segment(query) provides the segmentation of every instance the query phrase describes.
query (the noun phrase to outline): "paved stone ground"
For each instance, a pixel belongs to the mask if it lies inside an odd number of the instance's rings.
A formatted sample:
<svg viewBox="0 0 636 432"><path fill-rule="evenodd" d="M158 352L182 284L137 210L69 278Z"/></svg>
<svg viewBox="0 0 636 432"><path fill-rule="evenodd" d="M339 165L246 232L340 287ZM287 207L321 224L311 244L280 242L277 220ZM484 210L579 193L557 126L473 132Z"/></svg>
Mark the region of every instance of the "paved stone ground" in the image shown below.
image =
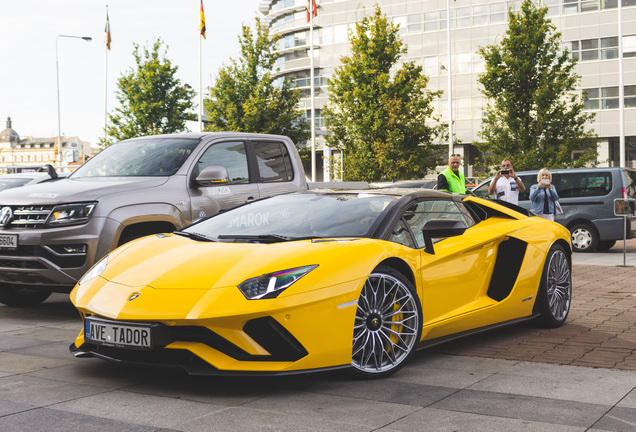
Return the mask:
<svg viewBox="0 0 636 432"><path fill-rule="evenodd" d="M607 267L574 265L573 270L573 297L570 314L565 325L557 329L545 329L536 327L529 323L517 325L451 342L432 348L437 353L581 366L597 367L636 371L636 267ZM620 241L613 249L622 253L623 245ZM636 239L629 242L631 251L636 247Z"/></svg>
<svg viewBox="0 0 636 432"><path fill-rule="evenodd" d="M278 377L192 377L178 371L115 365L96 359L74 359L67 350L82 324L66 295L56 294L39 307L26 309L0 307L0 432L65 432L104 431L166 432L171 431L196 432L220 431L359 432L435 431L440 432L526 432L599 431L632 432L636 429L636 374L634 370L636 288L632 288L636 267L576 265L574 269L574 295L570 318L563 328L547 330L525 325L492 331L418 353L401 371L384 380L357 381L336 372Z"/></svg>

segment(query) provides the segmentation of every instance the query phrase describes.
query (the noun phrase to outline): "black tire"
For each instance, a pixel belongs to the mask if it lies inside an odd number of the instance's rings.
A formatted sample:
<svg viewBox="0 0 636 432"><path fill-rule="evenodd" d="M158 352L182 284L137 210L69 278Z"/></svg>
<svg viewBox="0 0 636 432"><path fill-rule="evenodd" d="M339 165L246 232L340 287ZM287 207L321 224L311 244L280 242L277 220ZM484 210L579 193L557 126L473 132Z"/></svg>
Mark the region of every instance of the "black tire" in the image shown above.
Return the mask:
<svg viewBox="0 0 636 432"><path fill-rule="evenodd" d="M566 320L570 310L572 292L571 263L570 259L561 245L554 244L548 253L542 274L537 299L539 303L539 311L541 315L538 317L538 321L542 326L547 327L554 328L562 326Z"/></svg>
<svg viewBox="0 0 636 432"><path fill-rule="evenodd" d="M602 252L606 251L610 249L616 244L616 240L607 240L603 241L599 241L597 247L596 246L596 251Z"/></svg>
<svg viewBox="0 0 636 432"><path fill-rule="evenodd" d="M370 275L364 285L359 298L353 331L352 352L352 363L354 375L360 378L382 378L392 374L399 370L413 354L421 336L422 318L420 301L412 285L406 277L392 268L380 265Z"/></svg>
<svg viewBox="0 0 636 432"><path fill-rule="evenodd" d="M579 224L574 226L570 229L572 248L574 252L590 252L595 250L599 241L599 236L595 228L587 224Z"/></svg>
<svg viewBox="0 0 636 432"><path fill-rule="evenodd" d="M0 288L0 303L13 307L26 307L38 305L48 298L51 294L50 290L45 289L22 287L11 285L2 285Z"/></svg>

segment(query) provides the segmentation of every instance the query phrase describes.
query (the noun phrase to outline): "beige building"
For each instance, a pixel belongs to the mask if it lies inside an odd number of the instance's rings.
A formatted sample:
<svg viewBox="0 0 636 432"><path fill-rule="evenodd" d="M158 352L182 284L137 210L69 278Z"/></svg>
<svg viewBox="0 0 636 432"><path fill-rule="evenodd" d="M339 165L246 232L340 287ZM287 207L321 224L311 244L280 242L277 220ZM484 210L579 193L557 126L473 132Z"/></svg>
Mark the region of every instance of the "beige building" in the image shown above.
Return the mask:
<svg viewBox="0 0 636 432"><path fill-rule="evenodd" d="M92 150L89 142L81 140L77 137L62 137L62 144L61 149L57 147L57 137L35 138L31 136L22 139L12 127L11 117L7 117L6 128L0 134L0 173L10 172L15 167L35 167L49 164L53 165L59 170L65 171L72 170L74 166L80 165L86 158L92 155Z"/></svg>
<svg viewBox="0 0 636 432"><path fill-rule="evenodd" d="M321 114L322 107L328 102L327 79L340 64L340 57L350 54L348 32L366 14L370 14L377 2L388 17L397 25L409 51L404 60L417 62L430 78L428 89L445 91L435 106L444 123L449 119L448 86L449 52L447 40L447 8L450 3L452 86L454 133L461 144L455 146L455 151L464 155L466 175L473 176L472 163L479 153L471 143L478 142L485 103L477 81L478 75L485 70L483 60L477 53L478 47L496 43L506 33L509 7L519 11L521 0L318 0L318 13L314 20L314 58L315 112L319 154L323 148L322 134L327 133ZM562 42L579 61L575 71L581 76L580 90L589 92L585 110L596 113L595 121L589 125L598 135L599 165L617 166L619 162L619 65L617 0L542 0L549 8L548 16L562 34ZM278 50L279 76L290 77L304 93L304 102L309 118L310 52L309 26L306 12L307 0L264 0L260 7L272 32L282 36ZM627 167L636 167L636 0L622 0L625 127Z"/></svg>

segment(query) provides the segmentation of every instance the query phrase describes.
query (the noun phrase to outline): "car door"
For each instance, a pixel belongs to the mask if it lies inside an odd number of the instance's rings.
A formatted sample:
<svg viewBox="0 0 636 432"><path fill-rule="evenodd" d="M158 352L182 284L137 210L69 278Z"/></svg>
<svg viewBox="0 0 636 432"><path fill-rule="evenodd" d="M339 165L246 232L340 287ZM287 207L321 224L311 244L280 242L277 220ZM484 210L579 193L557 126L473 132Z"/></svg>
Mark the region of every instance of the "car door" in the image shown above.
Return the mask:
<svg viewBox="0 0 636 432"><path fill-rule="evenodd" d="M293 182L295 174L288 150L284 142L263 140L251 142L256 161L257 169L256 173L260 198L298 190L298 186Z"/></svg>
<svg viewBox="0 0 636 432"><path fill-rule="evenodd" d="M247 142L240 140L233 140L229 141L218 142L209 146L198 160L194 172L194 177L208 166L221 166L226 168L229 176L229 182L219 185L199 186L195 188L190 187L192 215L193 219L209 216L236 207L259 197L258 187L255 182L251 180L248 159Z"/></svg>
<svg viewBox="0 0 636 432"><path fill-rule="evenodd" d="M495 302L486 295L495 262L496 249L500 239L498 235L494 235L476 225L471 215L463 205L450 199L434 198L420 200L408 206L393 232L391 240L420 249L421 264L419 273L422 289L421 295L424 328L491 305ZM427 221L433 219L448 219L461 221L468 227L462 235L440 239L434 239L434 254L424 250L425 245L422 230ZM428 335L436 337L441 335ZM406 233L412 233L412 237Z"/></svg>

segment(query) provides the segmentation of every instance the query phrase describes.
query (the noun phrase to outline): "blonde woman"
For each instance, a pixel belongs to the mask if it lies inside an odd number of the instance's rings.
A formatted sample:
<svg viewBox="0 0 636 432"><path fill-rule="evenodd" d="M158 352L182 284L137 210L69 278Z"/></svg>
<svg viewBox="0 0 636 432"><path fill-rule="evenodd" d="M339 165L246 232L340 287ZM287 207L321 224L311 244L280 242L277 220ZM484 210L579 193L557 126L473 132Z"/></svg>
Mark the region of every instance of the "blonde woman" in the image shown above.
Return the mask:
<svg viewBox="0 0 636 432"><path fill-rule="evenodd" d="M552 184L552 177L551 172L546 168L542 168L537 175L537 184L533 184L530 189L530 196L531 206L530 210L539 216L549 220L554 221L555 207L555 202L559 200L559 197L554 186Z"/></svg>

